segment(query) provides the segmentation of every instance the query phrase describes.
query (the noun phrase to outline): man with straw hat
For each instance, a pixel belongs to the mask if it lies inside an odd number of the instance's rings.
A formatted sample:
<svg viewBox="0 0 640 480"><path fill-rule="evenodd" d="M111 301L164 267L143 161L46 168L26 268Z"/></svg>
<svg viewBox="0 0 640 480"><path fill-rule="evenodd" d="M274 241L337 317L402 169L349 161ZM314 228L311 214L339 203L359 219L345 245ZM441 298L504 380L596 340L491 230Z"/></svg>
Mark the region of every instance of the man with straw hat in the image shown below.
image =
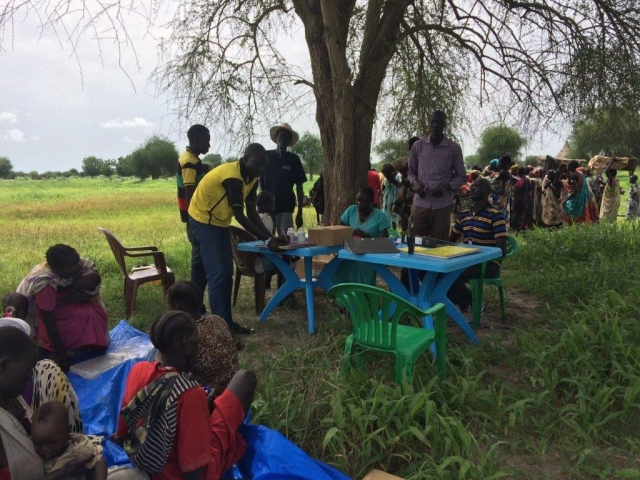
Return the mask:
<svg viewBox="0 0 640 480"><path fill-rule="evenodd" d="M296 198L298 210L295 223L297 228L301 228L303 224L302 212L304 195L303 186L307 179L299 156L287 150L287 148L296 144L299 138L298 133L293 130L289 124L285 123L270 128L270 137L277 144L277 149L267 151L267 164L260 178L260 190L272 193L275 197L274 223L277 234L282 235L290 228L294 227L293 214L296 205ZM295 184L297 193L292 190Z"/></svg>

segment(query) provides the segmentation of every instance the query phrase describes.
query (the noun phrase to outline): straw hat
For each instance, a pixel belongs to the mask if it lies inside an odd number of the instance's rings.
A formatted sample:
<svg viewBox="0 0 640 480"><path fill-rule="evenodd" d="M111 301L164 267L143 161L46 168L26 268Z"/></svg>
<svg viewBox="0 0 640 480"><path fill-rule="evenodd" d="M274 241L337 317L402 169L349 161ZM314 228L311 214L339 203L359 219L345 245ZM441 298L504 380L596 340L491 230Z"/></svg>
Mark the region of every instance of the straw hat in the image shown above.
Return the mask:
<svg viewBox="0 0 640 480"><path fill-rule="evenodd" d="M270 130L270 137L274 143L277 143L276 137L278 130L286 130L290 132L292 136L292 140L289 146L295 145L299 139L298 133L294 131L290 125L286 123L281 124L283 125L279 125L273 126Z"/></svg>

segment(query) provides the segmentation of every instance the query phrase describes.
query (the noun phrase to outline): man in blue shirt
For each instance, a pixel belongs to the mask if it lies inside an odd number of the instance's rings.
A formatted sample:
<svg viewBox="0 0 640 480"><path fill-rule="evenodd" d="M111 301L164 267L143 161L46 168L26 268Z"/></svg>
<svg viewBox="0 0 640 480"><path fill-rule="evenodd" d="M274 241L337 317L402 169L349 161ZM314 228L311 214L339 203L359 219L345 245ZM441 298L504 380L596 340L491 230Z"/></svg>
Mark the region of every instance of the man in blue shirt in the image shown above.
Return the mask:
<svg viewBox="0 0 640 480"><path fill-rule="evenodd" d="M489 201L489 196L491 192L491 184L488 179L481 177L473 182L470 189L470 196L474 203L473 209L466 212L461 212L451 232L450 241L459 241L473 245L492 246L500 248L504 257L507 252L507 240L506 219L504 213L491 205ZM466 283L471 279L480 277L481 271L481 263L470 267L465 270L451 287L448 293L448 298L460 308L461 312L466 313L472 303L472 294ZM485 278L497 278L500 274L500 263L492 261L487 263L485 274Z"/></svg>

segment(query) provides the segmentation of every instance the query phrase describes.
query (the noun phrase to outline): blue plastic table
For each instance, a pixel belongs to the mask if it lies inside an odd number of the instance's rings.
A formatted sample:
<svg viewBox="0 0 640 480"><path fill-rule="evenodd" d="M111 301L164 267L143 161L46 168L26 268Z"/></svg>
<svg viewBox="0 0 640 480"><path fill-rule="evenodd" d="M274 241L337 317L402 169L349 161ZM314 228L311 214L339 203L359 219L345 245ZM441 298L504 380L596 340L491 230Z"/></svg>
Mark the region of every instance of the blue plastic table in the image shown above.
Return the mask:
<svg viewBox="0 0 640 480"><path fill-rule="evenodd" d="M273 310L292 293L300 288L305 290L309 334L315 333L315 322L313 292L314 288L319 288L327 292L334 284L333 278L337 268L342 261L340 258L336 257L325 266L317 279L312 279L312 257L320 255L337 254L343 246L314 246L282 251L278 253L271 252L262 241L238 243L238 250L261 254L268 258L278 269L284 277L284 282L266 306L258 320L263 323ZM305 275L302 281L292 267L280 257L282 255L301 257L304 261L304 267Z"/></svg>
<svg viewBox="0 0 640 480"><path fill-rule="evenodd" d="M443 303L446 308L446 312L468 336L472 343L478 343L477 338L470 325L456 306L448 299L447 294L450 287L465 269L471 266L501 257L502 253L499 248L491 247L481 247L474 245L473 248L479 248L480 252L470 254L449 259L439 259L416 254L412 255L404 252L388 254L371 254L357 255L343 249L339 253L339 258L369 263L387 284L392 292L410 301L420 308L425 309L436 303ZM388 270L387 266L396 267L401 267L409 269L412 286L417 284L417 271L425 271L426 274L418 289L409 292L402 283L399 278ZM424 319L424 325L429 328L433 328L433 319L429 317Z"/></svg>

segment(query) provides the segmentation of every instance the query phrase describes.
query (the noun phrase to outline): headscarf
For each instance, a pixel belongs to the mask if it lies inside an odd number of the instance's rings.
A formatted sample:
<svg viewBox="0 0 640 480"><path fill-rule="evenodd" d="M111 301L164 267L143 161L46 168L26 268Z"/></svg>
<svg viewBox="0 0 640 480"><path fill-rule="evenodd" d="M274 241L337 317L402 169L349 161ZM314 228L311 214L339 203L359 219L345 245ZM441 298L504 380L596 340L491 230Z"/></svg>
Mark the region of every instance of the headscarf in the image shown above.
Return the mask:
<svg viewBox="0 0 640 480"><path fill-rule="evenodd" d="M582 215L589 199L589 190L585 183L585 175L581 172L575 172L581 176L580 184L576 193L571 199L565 200L564 205L565 212L573 218L580 218Z"/></svg>

